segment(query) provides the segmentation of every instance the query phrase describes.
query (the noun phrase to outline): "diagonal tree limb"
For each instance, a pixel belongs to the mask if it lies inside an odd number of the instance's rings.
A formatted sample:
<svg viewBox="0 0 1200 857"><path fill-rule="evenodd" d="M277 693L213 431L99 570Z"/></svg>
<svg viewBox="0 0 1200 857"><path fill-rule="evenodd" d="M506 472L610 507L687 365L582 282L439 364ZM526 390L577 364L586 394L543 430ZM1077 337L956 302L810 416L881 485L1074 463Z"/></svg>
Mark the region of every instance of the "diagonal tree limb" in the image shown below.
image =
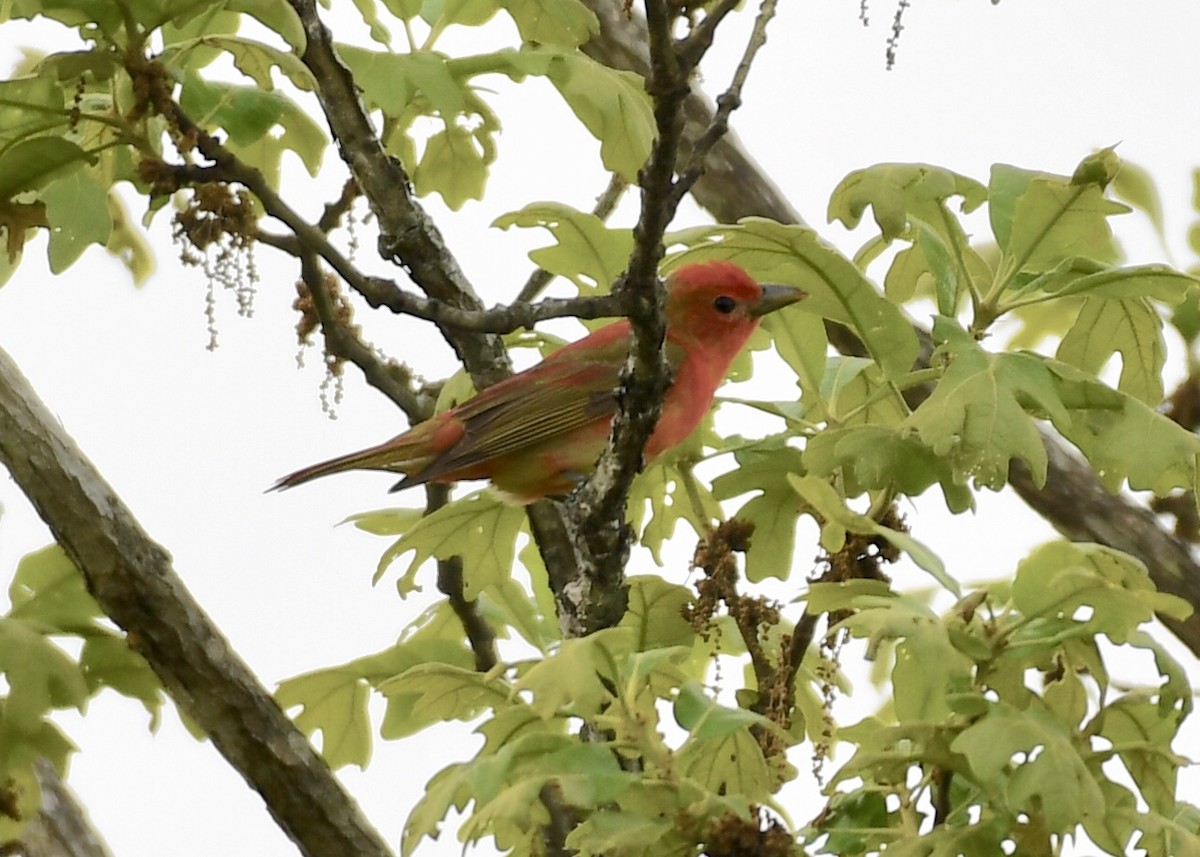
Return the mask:
<svg viewBox="0 0 1200 857"><path fill-rule="evenodd" d="M1144 561L1157 588L1181 596L1199 609L1186 621L1163 619L1169 628L1194 653L1200 656L1200 567L1185 543L1166 530L1152 513L1123 496L1106 493L1093 472L1056 437L1042 433L1050 457L1046 486L1040 489L1019 462L1010 469L1009 483L1019 496L1065 537L1080 541L1094 541L1134 555ZM693 188L693 197L720 222L734 222L746 216L766 216L784 223L802 223L800 216L733 134L728 134L715 145L705 164L705 171ZM649 66L644 23L635 16L626 16L619 5L602 0L582 0L600 19L600 31L584 48L589 55L616 68L645 74ZM712 122L714 107L700 92L694 89L686 101L687 123L684 136L686 141L697 141ZM830 329L830 341L843 353L862 354L862 344L846 329L836 325Z"/></svg>
<svg viewBox="0 0 1200 857"><path fill-rule="evenodd" d="M288 0L302 22L306 35L306 47L301 59L317 80L317 97L342 158L375 215L380 228L379 255L403 266L416 284L432 298L463 309L483 309L482 304L430 216L413 197L410 180L400 163L386 152L360 100L354 78L335 52L331 33L318 16L316 0ZM511 364L499 337L493 334L469 334L443 326L439 327L480 389L511 374Z"/></svg>
<svg viewBox="0 0 1200 857"><path fill-rule="evenodd" d="M392 857L391 852L306 739L279 707L192 597L172 567L169 554L148 535L30 387L11 358L0 349L0 459L84 576L88 589L106 613L127 632L129 641L148 661L178 706L207 733L219 751L262 797L277 823L307 857Z"/></svg>
<svg viewBox="0 0 1200 857"><path fill-rule="evenodd" d="M52 764L41 758L34 765L40 796L40 806L37 816L30 819L21 831L20 838L14 842L0 842L0 854L18 854L22 857L111 857L111 853L91 823L75 795L64 783Z"/></svg>
<svg viewBox="0 0 1200 857"><path fill-rule="evenodd" d="M334 51L331 34L317 15L316 0L288 0L300 18L306 33L306 46L302 60L318 81L317 94L331 131L349 171L375 213L381 228L380 254L401 264L430 297L452 306L474 311L483 307L429 216L412 196L410 181L401 164L386 153L361 103L353 77ZM559 506L551 501L540 501L527 509L530 527L554 583L572 579L577 575L578 559ZM511 364L501 342L495 334L470 333L439 324L444 336L449 340L479 390L511 374Z"/></svg>

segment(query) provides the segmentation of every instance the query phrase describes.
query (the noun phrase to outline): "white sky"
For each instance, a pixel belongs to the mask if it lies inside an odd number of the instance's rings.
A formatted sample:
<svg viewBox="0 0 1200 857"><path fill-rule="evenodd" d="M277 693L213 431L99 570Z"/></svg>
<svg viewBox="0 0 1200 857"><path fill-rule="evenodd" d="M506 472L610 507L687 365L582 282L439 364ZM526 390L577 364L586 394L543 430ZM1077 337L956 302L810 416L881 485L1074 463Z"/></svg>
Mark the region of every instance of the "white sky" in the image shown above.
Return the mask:
<svg viewBox="0 0 1200 857"><path fill-rule="evenodd" d="M390 578L374 589L369 582L384 541L335 524L357 511L420 502L419 494L387 496L388 476L351 474L281 495L261 493L277 477L302 465L388 437L402 428L401 417L350 370L336 422L320 412L318 354L297 372L291 310L296 269L264 248L257 257L263 276L254 320L237 319L232 294L218 294L220 350L206 352L203 277L178 266L161 220L156 230L159 273L139 291L101 251L91 252L64 277L49 276L40 239L28 248L23 269L0 292L0 342L151 534L172 552L176 570L266 684L386 647L421 608L420 600L398 601ZM920 3L909 9L896 70L882 68L893 5L872 3L872 28L862 29L854 2L817 1L782 5L733 126L806 220L843 249L852 250L867 237L823 224L828 194L848 171L879 162L917 160L943 165L985 181L993 161L1067 173L1094 148L1120 142L1119 154L1148 167L1161 184L1172 256L1179 265L1192 263L1183 242L1200 130L1195 59L1200 3L1170 0L1148 4L1095 0ZM86 718L63 716L63 726L80 747L69 778L118 857L228 853L272 857L296 853L242 782L208 744L194 742L171 711L154 737L138 704L107 694L94 701ZM586 209L605 182L595 165L596 144L575 126L548 86L495 83L505 131L487 199L451 217L429 200L459 260L490 304L513 296L530 269L524 254L543 237L487 229L493 217L537 199L557 199ZM934 500L909 511L915 534L942 555L952 573L970 580L1008 575L1024 552L1050 532L1009 496L983 495L976 515L949 520ZM404 744L378 744L370 769L340 774L392 844L429 775L475 747L456 723ZM380 346L434 378L452 368L449 352L419 324L388 318L373 320L368 332ZM0 479L0 568L6 578L20 556L47 543L50 537L8 478ZM332 151L320 183L297 171L286 190L313 217L344 177ZM21 45L62 46L60 29L5 24L0 37L0 68L8 68ZM710 92L723 87L750 20L745 13L720 42L725 51L704 71ZM1161 260L1163 253L1138 215L1117 224L1132 259ZM791 807L800 824L820 809L810 790ZM799 581L816 546L802 535L796 554ZM458 854L459 844L445 836L422 853ZM1192 723L1184 751L1200 758L1200 728ZM677 556L689 557L694 541L685 534ZM869 710L870 701L854 701L840 711ZM358 254L375 266L369 238ZM679 581L686 573L679 563L667 575ZM763 395L786 396L767 382Z"/></svg>

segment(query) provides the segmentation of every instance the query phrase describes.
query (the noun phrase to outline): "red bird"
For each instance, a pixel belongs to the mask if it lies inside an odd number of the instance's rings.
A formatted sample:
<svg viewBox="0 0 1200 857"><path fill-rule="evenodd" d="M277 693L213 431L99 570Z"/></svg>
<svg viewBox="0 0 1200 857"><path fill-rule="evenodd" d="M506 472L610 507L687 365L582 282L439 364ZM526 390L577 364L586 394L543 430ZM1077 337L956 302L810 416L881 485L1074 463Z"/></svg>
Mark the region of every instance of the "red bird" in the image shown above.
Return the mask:
<svg viewBox="0 0 1200 857"><path fill-rule="evenodd" d="M305 468L280 479L272 489L289 488L325 475L356 469L384 470L406 475L393 491L429 482L442 483L485 478L517 504L527 504L548 496L567 494L593 468L607 440L617 405L615 390L630 347L631 325L627 318L608 325L550 355L545 360L486 389L469 400L427 420L385 443ZM732 362L764 315L804 298L803 290L757 283L739 267L724 260L685 265L667 278L665 351L673 372L661 416L644 450L648 462L683 441L700 424Z"/></svg>

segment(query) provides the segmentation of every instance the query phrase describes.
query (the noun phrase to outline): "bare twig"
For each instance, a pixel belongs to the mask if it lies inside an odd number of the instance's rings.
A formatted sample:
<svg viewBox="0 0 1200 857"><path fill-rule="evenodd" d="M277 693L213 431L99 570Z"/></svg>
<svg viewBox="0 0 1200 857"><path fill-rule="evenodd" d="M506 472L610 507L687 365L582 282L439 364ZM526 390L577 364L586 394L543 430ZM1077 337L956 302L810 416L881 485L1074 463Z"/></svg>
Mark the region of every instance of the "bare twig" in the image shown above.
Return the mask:
<svg viewBox="0 0 1200 857"><path fill-rule="evenodd" d="M402 409L411 422L418 422L432 415L432 402L415 391L411 382L411 375L405 368L383 359L340 319L316 256L311 250L300 254L302 278L307 287L323 333L326 353L339 359L349 360L361 370L367 382L381 392Z"/></svg>
<svg viewBox="0 0 1200 857"><path fill-rule="evenodd" d="M685 166L681 170L676 192L681 194L689 192L702 173L709 155L716 143L727 133L729 116L741 103L741 94L754 59L767 40L766 32L768 23L775 15L777 0L763 0L754 24L751 35L728 88L717 100L717 109L707 128L693 144Z"/></svg>
<svg viewBox="0 0 1200 857"><path fill-rule="evenodd" d="M338 199L326 205L321 216L316 225L322 232L328 233L338 226L341 220L351 209L354 201L361 194L355 181L351 178L346 181Z"/></svg>

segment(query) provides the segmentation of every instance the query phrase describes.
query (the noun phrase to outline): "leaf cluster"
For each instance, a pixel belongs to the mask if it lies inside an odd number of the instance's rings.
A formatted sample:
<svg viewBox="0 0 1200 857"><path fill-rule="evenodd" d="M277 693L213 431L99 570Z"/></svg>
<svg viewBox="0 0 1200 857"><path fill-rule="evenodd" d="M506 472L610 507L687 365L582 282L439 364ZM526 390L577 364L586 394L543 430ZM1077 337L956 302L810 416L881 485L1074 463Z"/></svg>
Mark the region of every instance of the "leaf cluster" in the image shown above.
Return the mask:
<svg viewBox="0 0 1200 857"><path fill-rule="evenodd" d="M126 636L112 629L104 614L86 590L80 572L56 544L21 559L8 590L11 607L0 619L0 673L8 688L0 697L0 786L12 798L0 817L0 842L16 839L22 826L39 811L41 792L33 764L43 758L52 764L63 775L74 746L52 720L52 711L71 707L83 712L91 698L106 687L141 702L150 715L150 728L155 729L164 699L160 683L142 657L132 648Z"/></svg>
<svg viewBox="0 0 1200 857"><path fill-rule="evenodd" d="M891 659L892 701L884 712L838 730L837 738L855 745L855 753L828 784L829 805L805 832L819 853L845 855L887 852L958 855L1059 853L1062 843L1082 830L1103 852L1120 856L1133 846L1155 855L1193 853L1200 843L1194 807L1176 800L1176 776L1186 761L1171 748L1194 704L1182 666L1139 627L1156 613L1185 616L1192 608L1180 599L1155 592L1140 562L1100 545L1055 542L1038 549L1018 566L1014 579L972 592L943 617L870 581L814 584L809 593L808 609L852 612L838 627L867 641L869 657ZM1153 658L1155 679L1124 687L1109 674L1114 649L1104 643L1144 650Z"/></svg>

